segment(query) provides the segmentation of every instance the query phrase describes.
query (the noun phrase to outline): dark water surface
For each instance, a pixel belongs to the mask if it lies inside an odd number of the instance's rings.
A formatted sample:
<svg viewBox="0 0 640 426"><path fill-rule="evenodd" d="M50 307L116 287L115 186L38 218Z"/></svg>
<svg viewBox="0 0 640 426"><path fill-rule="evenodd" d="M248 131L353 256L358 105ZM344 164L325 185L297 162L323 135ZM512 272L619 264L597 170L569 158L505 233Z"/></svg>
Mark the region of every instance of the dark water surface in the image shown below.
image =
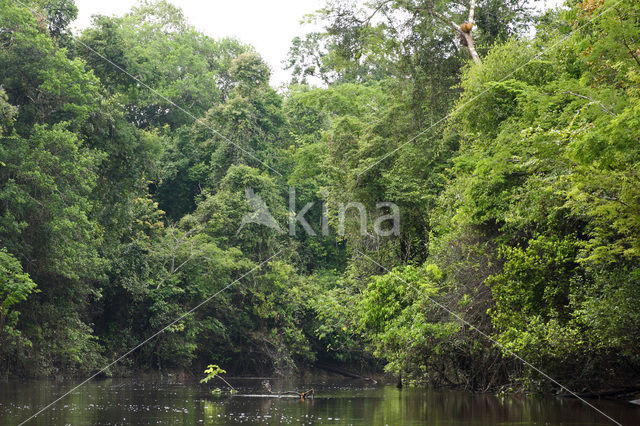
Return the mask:
<svg viewBox="0 0 640 426"><path fill-rule="evenodd" d="M412 389L399 390L392 386L373 386L365 382L354 380L311 380L285 383L277 380L271 380L274 390L303 390L314 388L317 394L313 400L302 401L296 398L272 398L248 397L240 395L261 393L261 380L236 380L231 383L241 391L238 395L212 395L211 387L194 382L180 383L166 381L126 379L92 380L32 420L28 424L45 425L179 424L183 425L264 424L413 425L602 425L613 424L590 407L577 400L555 398L497 397L492 395L461 392L441 392ZM0 425L17 425L73 387L72 382L34 381L29 382L9 381L0 383ZM640 407L621 401L592 401L593 404L624 425L640 425Z"/></svg>

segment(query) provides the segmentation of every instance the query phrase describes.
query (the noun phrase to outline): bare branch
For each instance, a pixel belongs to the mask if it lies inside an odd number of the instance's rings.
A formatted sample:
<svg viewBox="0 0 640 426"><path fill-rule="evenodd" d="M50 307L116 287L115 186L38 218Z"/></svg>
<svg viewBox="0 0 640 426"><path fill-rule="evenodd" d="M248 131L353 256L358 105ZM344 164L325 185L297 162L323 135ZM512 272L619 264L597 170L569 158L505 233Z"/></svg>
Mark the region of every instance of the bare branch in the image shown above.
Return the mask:
<svg viewBox="0 0 640 426"><path fill-rule="evenodd" d="M461 34L463 34L463 32L459 25L450 19L433 9L431 5L430 4L427 8L428 13L435 17L448 25L457 32Z"/></svg>

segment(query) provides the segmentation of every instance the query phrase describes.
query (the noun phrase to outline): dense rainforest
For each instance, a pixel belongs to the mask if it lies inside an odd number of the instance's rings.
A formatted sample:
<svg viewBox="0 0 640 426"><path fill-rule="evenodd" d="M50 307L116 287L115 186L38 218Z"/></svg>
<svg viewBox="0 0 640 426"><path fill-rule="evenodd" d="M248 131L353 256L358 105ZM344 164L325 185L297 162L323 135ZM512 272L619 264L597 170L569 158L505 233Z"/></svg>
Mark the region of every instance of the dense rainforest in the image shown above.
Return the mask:
<svg viewBox="0 0 640 426"><path fill-rule="evenodd" d="M383 370L411 384L458 387L473 390L558 388L536 369L579 391L639 382L640 375L640 9L637 0L569 0L563 8L541 11L525 0L331 0L311 17L322 30L294 38L286 64L294 78L278 90L270 86L270 68L253 48L234 39L215 40L188 25L180 9L166 1L141 2L123 17L95 16L90 26L77 34L69 29L78 12L72 0L0 0L0 376L87 376L103 369L103 375L125 375L143 371L185 371L198 375L211 361L236 374L265 373L285 374L321 363L359 370ZM400 232L370 232L386 211L379 203L393 203L400 213ZM249 188L283 229L242 221L256 209ZM363 231L356 208L340 223L339 209L357 201L368 211ZM302 212L314 233L290 218Z"/></svg>

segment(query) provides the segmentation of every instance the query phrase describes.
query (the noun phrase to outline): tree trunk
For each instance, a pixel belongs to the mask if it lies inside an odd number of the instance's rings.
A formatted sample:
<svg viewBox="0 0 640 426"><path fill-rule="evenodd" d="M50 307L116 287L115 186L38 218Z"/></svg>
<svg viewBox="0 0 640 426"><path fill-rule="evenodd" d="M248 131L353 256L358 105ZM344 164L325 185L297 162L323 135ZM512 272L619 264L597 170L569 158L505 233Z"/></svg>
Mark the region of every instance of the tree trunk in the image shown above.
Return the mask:
<svg viewBox="0 0 640 426"><path fill-rule="evenodd" d="M473 59L476 64L481 65L482 62L476 50L472 34L474 22L475 10L476 4L476 0L471 0L469 8L468 22L470 25L469 31L463 33L463 35L467 43L467 46L471 55Z"/></svg>
<svg viewBox="0 0 640 426"><path fill-rule="evenodd" d="M476 50L471 32L463 32L462 35L466 41L467 47L472 58L476 64L481 65L482 65L482 62Z"/></svg>

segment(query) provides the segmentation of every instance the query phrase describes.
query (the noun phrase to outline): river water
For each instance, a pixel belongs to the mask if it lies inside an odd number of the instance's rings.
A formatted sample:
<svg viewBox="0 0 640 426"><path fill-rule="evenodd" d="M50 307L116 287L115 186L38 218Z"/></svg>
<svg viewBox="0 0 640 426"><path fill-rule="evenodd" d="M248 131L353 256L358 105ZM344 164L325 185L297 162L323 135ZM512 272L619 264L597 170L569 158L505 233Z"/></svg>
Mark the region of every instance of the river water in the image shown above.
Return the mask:
<svg viewBox="0 0 640 426"><path fill-rule="evenodd" d="M34 425L75 425L170 424L175 425L274 424L391 425L601 425L614 424L588 406L578 400L557 398L510 397L502 398L491 395L462 392L409 389L398 390L394 386L376 385L357 380L325 379L299 379L295 382L271 380L273 391L314 389L317 395L312 399L259 397L243 395L263 393L260 379L237 379L230 382L239 390L238 394L211 394L212 386L200 385L197 381L181 383L168 380L117 379L95 380L84 385L27 423ZM17 425L73 387L73 382L37 381L24 382L6 381L0 383L0 425ZM640 425L640 407L623 401L589 401L624 425Z"/></svg>

